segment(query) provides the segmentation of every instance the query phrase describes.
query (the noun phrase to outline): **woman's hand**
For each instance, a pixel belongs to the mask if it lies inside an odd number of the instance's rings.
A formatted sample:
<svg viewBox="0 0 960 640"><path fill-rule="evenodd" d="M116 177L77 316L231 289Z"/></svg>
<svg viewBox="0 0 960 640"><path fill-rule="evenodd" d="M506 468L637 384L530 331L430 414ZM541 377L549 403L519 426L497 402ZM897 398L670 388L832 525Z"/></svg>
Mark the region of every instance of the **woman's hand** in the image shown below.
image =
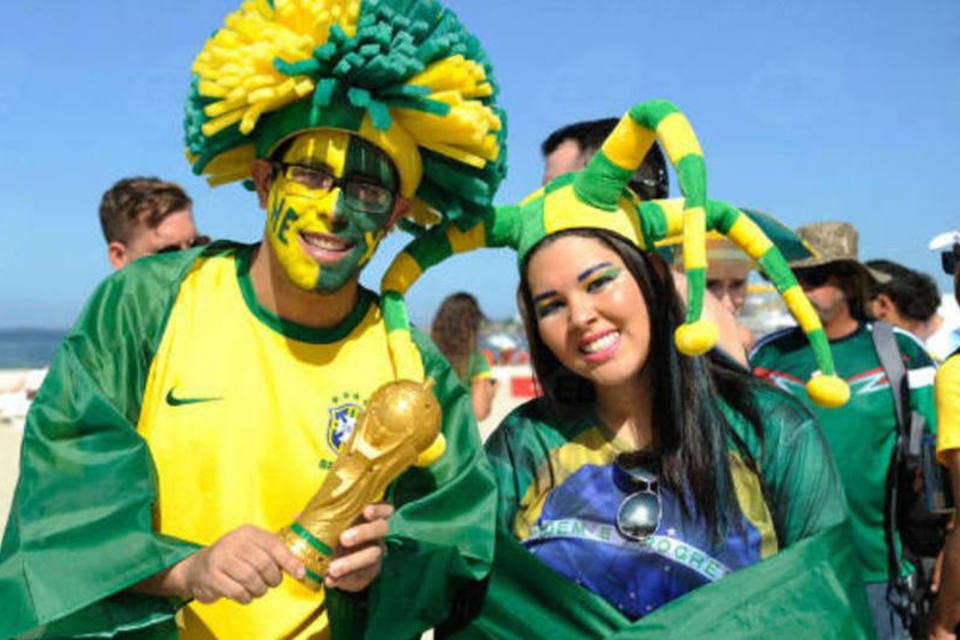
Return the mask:
<svg viewBox="0 0 960 640"><path fill-rule="evenodd" d="M365 505L356 524L341 534L325 579L325 586L352 592L364 591L380 573L385 546L383 539L389 531L388 519L393 513L393 507L385 503Z"/></svg>
<svg viewBox="0 0 960 640"><path fill-rule="evenodd" d="M153 576L134 586L132 590L153 595L189 597L203 603L212 603L222 598L228 598L242 604L246 604L266 594L269 589L279 585L284 572L297 579L303 578L305 570L300 560L292 554L275 534L251 525L245 525L226 534L213 544L194 553L172 567Z"/></svg>

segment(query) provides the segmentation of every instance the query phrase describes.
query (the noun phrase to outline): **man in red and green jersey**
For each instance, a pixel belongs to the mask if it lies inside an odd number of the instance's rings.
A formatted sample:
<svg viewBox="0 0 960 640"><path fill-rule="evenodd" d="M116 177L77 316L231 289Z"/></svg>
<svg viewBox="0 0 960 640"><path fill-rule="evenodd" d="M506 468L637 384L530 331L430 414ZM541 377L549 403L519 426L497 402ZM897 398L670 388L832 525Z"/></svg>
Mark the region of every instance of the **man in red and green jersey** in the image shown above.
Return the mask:
<svg viewBox="0 0 960 640"><path fill-rule="evenodd" d="M0 637L275 638L414 637L456 615L464 619L493 558L495 489L466 393L455 374L426 337L410 329L400 300L380 297L359 285L359 276L385 234L405 216L405 226L485 215L504 172L503 139L489 64L481 47L454 15L435 2L308 0L295 2L245 2L206 43L195 63L185 122L187 149L195 173L207 173L212 184L249 181L265 214L262 241L251 245L218 242L202 248L145 258L112 275L98 289L61 347L26 421L20 478L0 552ZM433 381L432 389L442 409L447 452L432 466L407 470L386 491L385 504L365 505L360 520L341 535L321 592L312 592L297 581L306 571L274 533L292 522L326 477L374 389L398 378Z"/></svg>
<svg viewBox="0 0 960 640"><path fill-rule="evenodd" d="M880 638L908 637L889 600L887 590L891 570L884 521L887 477L898 429L894 399L871 336L872 324L866 321L863 292L868 278L884 279L882 275L873 273L857 261L857 232L850 224L826 222L799 228L797 233L819 253L819 257L790 264L798 280L816 309L828 337L837 371L850 385L851 400L841 409L824 409L809 401L803 385L816 367L811 349L800 329L789 329L770 335L760 342L750 357L755 373L803 399L817 417L840 473L848 501L864 579ZM917 339L895 328L895 341L906 366L911 408L924 416L928 430L934 434L936 421L933 392L934 364Z"/></svg>

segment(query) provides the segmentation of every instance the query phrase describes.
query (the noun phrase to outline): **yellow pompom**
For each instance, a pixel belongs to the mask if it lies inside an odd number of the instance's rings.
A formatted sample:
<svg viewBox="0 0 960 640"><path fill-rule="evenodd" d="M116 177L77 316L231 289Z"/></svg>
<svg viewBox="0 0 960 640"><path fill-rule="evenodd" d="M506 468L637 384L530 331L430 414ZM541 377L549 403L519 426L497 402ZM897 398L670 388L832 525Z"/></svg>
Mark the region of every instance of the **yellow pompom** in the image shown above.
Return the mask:
<svg viewBox="0 0 960 640"><path fill-rule="evenodd" d="M850 399L850 391L846 382L838 376L816 375L816 373L806 385L807 392L812 401L818 405L827 408L840 408Z"/></svg>
<svg viewBox="0 0 960 640"><path fill-rule="evenodd" d="M678 349L681 353L691 356L702 355L714 347L718 338L718 331L716 325L706 320L699 320L692 323L686 323L677 328L675 335L675 342Z"/></svg>
<svg viewBox="0 0 960 640"><path fill-rule="evenodd" d="M441 432L428 448L420 453L414 465L418 467L426 467L432 465L444 454L446 447L445 438Z"/></svg>

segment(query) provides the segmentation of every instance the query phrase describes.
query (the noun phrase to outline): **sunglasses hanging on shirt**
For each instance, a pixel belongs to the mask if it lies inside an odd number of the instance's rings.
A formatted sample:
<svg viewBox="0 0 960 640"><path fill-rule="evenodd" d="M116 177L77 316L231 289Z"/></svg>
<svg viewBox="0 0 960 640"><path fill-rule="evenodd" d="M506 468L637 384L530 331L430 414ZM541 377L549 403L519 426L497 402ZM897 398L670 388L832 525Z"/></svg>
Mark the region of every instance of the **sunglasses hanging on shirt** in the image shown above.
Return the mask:
<svg viewBox="0 0 960 640"><path fill-rule="evenodd" d="M615 464L618 471L622 473L635 491L624 498L618 510L616 524L618 531L626 538L641 542L656 532L660 523L661 511L661 503L659 489L659 458L645 452L632 452L618 455Z"/></svg>

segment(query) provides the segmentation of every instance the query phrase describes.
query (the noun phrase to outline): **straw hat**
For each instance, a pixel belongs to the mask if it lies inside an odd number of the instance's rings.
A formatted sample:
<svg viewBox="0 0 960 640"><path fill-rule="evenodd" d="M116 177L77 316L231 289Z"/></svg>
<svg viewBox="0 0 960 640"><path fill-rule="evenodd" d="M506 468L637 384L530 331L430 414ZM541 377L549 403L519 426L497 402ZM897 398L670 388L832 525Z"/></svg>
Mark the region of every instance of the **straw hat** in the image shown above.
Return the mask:
<svg viewBox="0 0 960 640"><path fill-rule="evenodd" d="M891 276L870 268L861 263L858 258L858 230L852 225L845 222L828 221L815 223L797 228L797 234L816 252L816 256L790 262L790 267L794 270L841 263L851 266L868 281L872 280L878 283L885 283L891 281Z"/></svg>

